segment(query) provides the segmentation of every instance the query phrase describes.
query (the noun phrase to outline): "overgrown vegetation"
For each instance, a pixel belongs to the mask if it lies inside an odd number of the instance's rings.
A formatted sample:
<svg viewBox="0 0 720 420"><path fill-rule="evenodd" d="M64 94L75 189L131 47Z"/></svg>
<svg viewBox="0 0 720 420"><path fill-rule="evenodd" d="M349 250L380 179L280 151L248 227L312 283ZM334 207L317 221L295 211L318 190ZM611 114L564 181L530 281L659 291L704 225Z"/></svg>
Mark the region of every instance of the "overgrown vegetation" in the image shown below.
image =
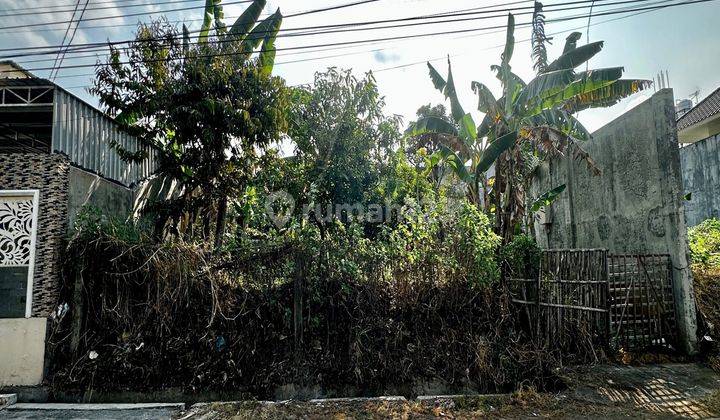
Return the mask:
<svg viewBox="0 0 720 420"><path fill-rule="evenodd" d="M236 249L228 264L220 262L198 247L181 243L157 243L142 235L126 235L124 241L111 234L115 230L88 218L70 244L66 261L66 293L80 289L80 300L72 304L85 309L81 320L67 316L52 338L55 372L52 383L63 389L103 389L183 387L187 390L243 389L264 397L283 384L320 385L339 392L344 387L370 393L419 381L440 381L459 388L467 386L486 391L504 390L526 380L545 387L552 379L553 353L538 351L515 323L514 308L506 301L495 258L499 238L492 233L488 218L470 204L462 204L456 213L437 212L434 218L408 216L408 220L368 241L359 224L337 225L322 239L318 228L312 224L287 233L282 241L257 243ZM113 382L97 381L98 377L113 377ZM73 349L73 335L79 338Z"/></svg>
<svg viewBox="0 0 720 420"><path fill-rule="evenodd" d="M694 287L698 311L704 328L699 329L702 336L707 335L711 337L712 341L700 340L706 347L708 354L708 361L715 370L720 372L720 347L717 343L720 338L720 219L707 219L700 224L688 230L689 244L693 266Z"/></svg>
<svg viewBox="0 0 720 420"><path fill-rule="evenodd" d="M444 106L423 106L404 137L399 117L388 114L372 73L356 78L351 71L333 68L316 73L313 85L290 88L271 74L281 16L279 11L256 24L266 1L255 0L231 27L224 26L220 1L208 1L203 26L197 41L164 21L140 26L137 38L127 50L113 50L108 65L99 66L93 91L122 127L139 138L146 149L137 153L115 145L126 161L143 161L154 153L159 163L158 176L178 183L179 190L148 207L142 223L118 223L90 210L79 218L78 230L67 248L63 302L51 340L53 383L57 388L98 389L183 387L188 390L237 389L266 396L282 384L319 385L335 391L348 386L364 394L418 381L437 381L481 391L505 390L527 381L542 388L553 382L552 369L569 360L596 360L591 338L578 335L576 350L536 346L528 320L509 300L504 275L535 276L540 253L523 218L562 193L562 185L531 202L524 192L535 164L541 159L568 152L592 162L574 143L588 134L571 115L576 110L607 105L646 86L643 81L619 81L621 68L575 73L574 69L599 51L602 43L578 48L571 39L557 61L538 60L538 76L527 85L512 73L509 64L514 47L514 18L509 15L507 41L497 72L504 94L496 100L485 85L473 82L484 118L478 127L459 105L450 68L446 80L430 67L433 82L450 100L449 116ZM533 20L536 34L545 34L539 7ZM544 55L544 35L534 40L536 56ZM281 147L293 152L282 158ZM486 173L495 164L495 178Z"/></svg>

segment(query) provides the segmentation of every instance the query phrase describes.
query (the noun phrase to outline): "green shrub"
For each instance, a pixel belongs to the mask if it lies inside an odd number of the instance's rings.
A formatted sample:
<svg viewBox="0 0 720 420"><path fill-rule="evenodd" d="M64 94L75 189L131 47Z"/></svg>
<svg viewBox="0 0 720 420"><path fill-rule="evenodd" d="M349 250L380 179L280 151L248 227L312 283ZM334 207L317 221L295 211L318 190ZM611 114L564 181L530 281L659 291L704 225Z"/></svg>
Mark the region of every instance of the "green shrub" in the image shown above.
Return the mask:
<svg viewBox="0 0 720 420"><path fill-rule="evenodd" d="M720 220L715 218L705 220L700 224L688 230L689 245L692 262L715 267L720 267Z"/></svg>
<svg viewBox="0 0 720 420"><path fill-rule="evenodd" d="M516 235L511 242L501 248L500 253L500 260L509 275L516 277L534 278L537 274L540 262L541 252L533 237L526 235Z"/></svg>

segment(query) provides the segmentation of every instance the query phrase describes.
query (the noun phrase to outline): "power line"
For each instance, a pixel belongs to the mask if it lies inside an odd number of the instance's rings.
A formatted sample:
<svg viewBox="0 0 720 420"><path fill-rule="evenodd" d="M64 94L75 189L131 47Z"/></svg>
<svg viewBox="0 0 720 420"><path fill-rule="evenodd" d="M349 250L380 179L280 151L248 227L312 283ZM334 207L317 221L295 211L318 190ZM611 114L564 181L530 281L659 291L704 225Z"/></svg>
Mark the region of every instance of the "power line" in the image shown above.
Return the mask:
<svg viewBox="0 0 720 420"><path fill-rule="evenodd" d="M520 10L529 10L534 8L531 6L489 10L478 12L459 12L453 11L440 14L420 15L408 17L344 23L319 25L290 28L280 28L278 37L293 36L300 36L296 34L285 34L285 32L305 30L316 30L340 28L349 28L361 26L403 22L427 19L433 19L451 17L464 17L499 12L505 13ZM74 50L88 52L87 48L96 47L103 47L99 51L103 51L110 45L129 44L135 42L149 42L158 39L138 40L130 39L115 41L77 44ZM51 48L56 46L33 46L29 47L1 48L0 51L9 51L32 50ZM549 5L549 7L567 6L579 4L591 3L593 0L577 0ZM609 6L623 4L645 2L650 0L624 0L603 4L603 6ZM548 12L572 10L585 8L587 6L578 6L548 10ZM442 22L470 21L475 19L467 18L463 19L447 20ZM504 14L499 16L477 17L479 19L497 18L507 16ZM315 35L335 32L328 32L318 31L307 35ZM260 31L255 35L259 37L271 31ZM393 28L394 26L379 28L370 28L364 30ZM302 13L306 14L325 10L320 9ZM35 54L40 55L50 54L53 50L48 50L51 52ZM418 24L432 24L435 22L424 22ZM530 13L516 13L517 16ZM189 32L194 34L200 30ZM610 1L608 0L594 0L596 1ZM346 7L357 4L344 5ZM179 33L175 38L180 37ZM221 40L218 42L226 42Z"/></svg>
<svg viewBox="0 0 720 420"><path fill-rule="evenodd" d="M63 46L64 45L70 30L72 26L72 22L71 21L66 29L65 33L61 42L61 46ZM77 0L75 6L72 17L74 18L76 12L79 7L81 0ZM56 56L55 60L53 63L53 67L55 67L56 66L61 54L59 51ZM51 70L51 76L54 70Z"/></svg>
<svg viewBox="0 0 720 420"><path fill-rule="evenodd" d="M303 49L330 46L348 45L376 41L382 41L406 39L449 34L475 32L481 30L500 28L504 28L504 25L500 26L469 29L430 33L390 37L367 40L357 40L314 45L280 48L273 49L277 51ZM646 7L612 11L594 14L594 16L599 16L645 10L654 10L677 6L708 2L717 0L693 0L667 5ZM238 54L231 52L229 53L219 53L213 54L197 55L198 58L220 56L230 56ZM82 65L69 65L64 68L86 68L90 67L103 66L108 64L92 64ZM588 17L586 15L571 17L548 20L548 22L558 22ZM157 59L155 60L148 60L148 62L170 61L167 59ZM30 71L46 70L49 68L36 68L27 70ZM518 26L527 26L531 22L515 25ZM128 64L128 62L121 62L121 64Z"/></svg>
<svg viewBox="0 0 720 420"><path fill-rule="evenodd" d="M56 68L54 69L55 73L52 79L53 83L63 63L67 52L67 48L71 46L77 32L78 27L79 27L82 20L87 7L89 3L89 0L86 0L83 8L80 14L78 21L73 30L72 35L68 43L68 47L64 50L61 56L58 64Z"/></svg>
<svg viewBox="0 0 720 420"><path fill-rule="evenodd" d="M7 9L2 12L12 12L17 11L20 13L6 13L0 14L0 18L5 17L11 17L29 15L35 16L47 14L66 13L72 12L74 9L58 10L45 10L49 7L60 7L57 5L50 5L46 6L38 6L19 9ZM87 10L100 10L126 8L137 7L146 7L170 4L197 2L201 0L165 0L165 1L146 3L134 4L116 4L112 1L100 2L93 2L93 4L110 4L109 6L93 7L88 7ZM44 10L46 11L29 11L32 10ZM64 6L73 6L71 5L61 5ZM245 2L253 1L249 0Z"/></svg>
<svg viewBox="0 0 720 420"><path fill-rule="evenodd" d="M204 4L203 6L194 6L149 12L141 12L118 15L93 17L84 19L87 21L92 21L114 19L120 18L141 16L162 13L185 11L205 8ZM32 27L39 27L49 25L55 25L71 23L74 20L70 20L23 24L0 27L0 30L17 29ZM224 4L224 6L251 2L253 0L236 0Z"/></svg>

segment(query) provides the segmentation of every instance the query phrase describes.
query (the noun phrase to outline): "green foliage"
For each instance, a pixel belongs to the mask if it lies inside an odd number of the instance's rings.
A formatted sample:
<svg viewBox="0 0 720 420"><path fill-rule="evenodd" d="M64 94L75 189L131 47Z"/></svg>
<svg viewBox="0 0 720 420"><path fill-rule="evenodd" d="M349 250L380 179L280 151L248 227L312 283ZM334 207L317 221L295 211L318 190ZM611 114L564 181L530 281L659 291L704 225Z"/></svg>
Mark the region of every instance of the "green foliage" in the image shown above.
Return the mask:
<svg viewBox="0 0 720 420"><path fill-rule="evenodd" d="M689 245L692 262L714 267L720 267L720 219L713 218L704 221L698 225L689 229L688 232Z"/></svg>
<svg viewBox="0 0 720 420"><path fill-rule="evenodd" d="M295 157L293 162L297 170L295 178L286 180L298 185L294 189L300 193L299 199L301 204L318 205L367 203L367 195L377 184L381 174L390 164L390 158L399 138L399 117L384 114L384 100L380 95L374 78L370 72L361 78L356 78L350 71L331 68L324 72L316 73L313 85L295 88L292 93L289 135L295 145Z"/></svg>
<svg viewBox="0 0 720 420"><path fill-rule="evenodd" d="M485 84L472 82L471 87L478 96L478 110L486 114L477 130L471 117L463 111L457 97L449 61L447 81L429 62L430 77L435 87L450 100L453 119L459 129L457 135L433 116L418 120L406 134L412 136L430 133L440 134L447 148L442 155L443 160L450 162L461 180L467 184L469 200L479 205L482 201L487 212L494 210L497 230L506 242L510 241L526 215L526 191L535 166L542 160L568 153L579 159L584 159L595 173L599 172L589 155L580 148L577 140L589 137L587 132L571 114L585 108L611 105L623 98L650 86L649 80L621 80L622 67L593 70L576 74L574 69L589 60L602 49L603 43L597 42L577 47L578 34L571 35L561 57L548 63L542 4L536 1L533 16L533 57L538 75L527 84L513 72L510 64L515 44L515 20L512 14L508 15L506 42L499 64L491 66L502 86L502 96L496 99ZM485 173L495 165L495 180L487 182Z"/></svg>
<svg viewBox="0 0 720 420"><path fill-rule="evenodd" d="M533 237L521 234L514 237L509 243L502 246L499 253L500 260L511 276L522 278L534 278L538 273L540 266L541 251Z"/></svg>
<svg viewBox="0 0 720 420"><path fill-rule="evenodd" d="M199 215L216 218L216 244L222 239L228 198L240 197L251 182L272 145L279 141L287 129L286 112L288 104L284 81L269 74L267 60L260 65L254 60L241 60L234 54L241 45L214 42L192 47L182 42L176 28L162 21L139 27L137 38L124 53L128 63L122 64L120 49L111 50L110 66L99 66L96 72L97 78L91 91L98 95L100 102L125 130L139 139L143 148L134 154L119 145L114 145L125 160L139 162L144 160L151 154L156 154L157 175L179 183L181 194L173 199L157 203L149 208L157 215L156 230L159 236L164 230L177 231L179 220L189 215L191 222L185 226L192 226ZM207 240L210 233L205 228L202 236ZM185 233L185 237L199 236Z"/></svg>
<svg viewBox="0 0 720 420"><path fill-rule="evenodd" d="M141 226L130 221L106 216L98 207L87 205L82 207L76 216L73 227L75 236L79 236L90 239L102 236L107 236L112 237L127 244L134 244L138 243L146 236Z"/></svg>

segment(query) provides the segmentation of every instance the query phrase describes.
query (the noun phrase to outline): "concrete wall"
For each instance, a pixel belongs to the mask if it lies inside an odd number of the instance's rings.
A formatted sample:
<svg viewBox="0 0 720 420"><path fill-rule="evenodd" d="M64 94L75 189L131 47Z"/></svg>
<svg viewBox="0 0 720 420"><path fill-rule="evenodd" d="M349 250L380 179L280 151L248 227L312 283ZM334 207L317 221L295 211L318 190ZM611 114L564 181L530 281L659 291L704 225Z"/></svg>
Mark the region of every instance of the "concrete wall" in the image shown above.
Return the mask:
<svg viewBox="0 0 720 420"><path fill-rule="evenodd" d="M602 175L593 177L584 161L575 161L568 156L541 165L530 193L536 196L563 183L568 187L546 212L544 219L535 224L536 236L540 245L546 248L605 248L614 253L670 253L673 266L674 288L680 334L688 352L694 352L696 339L695 307L691 273L688 266L688 252L680 166L672 89L663 89L644 102L594 133L593 139L582 145L603 171Z"/></svg>
<svg viewBox="0 0 720 420"><path fill-rule="evenodd" d="M47 322L47 318L12 318L10 319L0 319L0 387L11 386L37 385L43 380L45 342Z"/></svg>
<svg viewBox="0 0 720 420"><path fill-rule="evenodd" d="M679 150L682 172L682 178L685 193L691 193L691 199L685 203L687 226L694 226L709 218L720 218L720 134L708 138L683 147Z"/></svg>
<svg viewBox="0 0 720 420"><path fill-rule="evenodd" d="M90 206L100 209L103 215L123 220L129 217L133 211L134 191L119 184L109 181L94 174L71 166L69 173L68 204L67 228L71 231L74 227L78 212L85 206Z"/></svg>

